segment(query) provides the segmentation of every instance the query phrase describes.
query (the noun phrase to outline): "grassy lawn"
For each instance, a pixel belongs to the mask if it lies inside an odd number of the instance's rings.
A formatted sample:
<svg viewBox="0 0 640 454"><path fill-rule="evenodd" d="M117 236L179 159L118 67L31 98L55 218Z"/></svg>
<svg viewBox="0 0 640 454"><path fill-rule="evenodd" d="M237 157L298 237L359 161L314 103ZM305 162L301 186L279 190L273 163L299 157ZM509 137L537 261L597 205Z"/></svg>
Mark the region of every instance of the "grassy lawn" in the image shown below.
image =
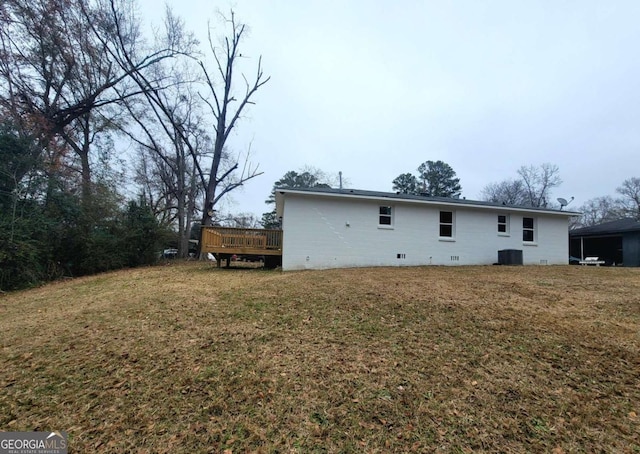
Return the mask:
<svg viewBox="0 0 640 454"><path fill-rule="evenodd" d="M200 453L291 452L640 452L640 269L577 267L451 267L389 268L294 272L216 269L204 263L178 264L117 272L63 282L0 297L0 431L65 430L70 436L70 452Z"/></svg>

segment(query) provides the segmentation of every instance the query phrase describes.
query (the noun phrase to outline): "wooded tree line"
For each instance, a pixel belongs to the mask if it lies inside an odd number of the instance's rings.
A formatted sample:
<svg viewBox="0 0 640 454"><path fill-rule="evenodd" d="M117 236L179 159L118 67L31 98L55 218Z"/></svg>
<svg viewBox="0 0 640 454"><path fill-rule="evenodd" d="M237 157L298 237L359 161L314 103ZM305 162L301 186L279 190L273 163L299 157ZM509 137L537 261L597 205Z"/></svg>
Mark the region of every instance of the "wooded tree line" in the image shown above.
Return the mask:
<svg viewBox="0 0 640 454"><path fill-rule="evenodd" d="M140 18L135 0L3 0L0 9L0 289L16 288L63 275L75 275L153 262L159 248L172 235L182 257L187 254L192 223L215 223L221 197L261 173L250 161L249 149L233 149L228 140L258 90L267 82L260 58L244 58L240 51L247 27L236 19L232 11L209 24L207 43L201 44L170 9L166 9L162 26L156 28L153 37L142 32L152 28ZM124 166L135 174L134 184L124 178ZM132 242L132 236L138 235L141 241Z"/></svg>

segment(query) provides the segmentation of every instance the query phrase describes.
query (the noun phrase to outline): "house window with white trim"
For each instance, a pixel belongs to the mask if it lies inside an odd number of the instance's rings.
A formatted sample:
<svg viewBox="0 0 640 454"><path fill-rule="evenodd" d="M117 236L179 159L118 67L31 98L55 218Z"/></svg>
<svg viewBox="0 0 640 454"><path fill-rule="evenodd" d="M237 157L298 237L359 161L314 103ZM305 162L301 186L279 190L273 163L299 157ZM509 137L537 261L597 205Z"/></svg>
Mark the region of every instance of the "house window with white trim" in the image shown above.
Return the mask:
<svg viewBox="0 0 640 454"><path fill-rule="evenodd" d="M507 215L498 215L497 224L497 228L498 234L504 235L508 235L509 233L509 216Z"/></svg>
<svg viewBox="0 0 640 454"><path fill-rule="evenodd" d="M392 222L393 210L391 206L380 206L379 209L379 225L382 226L393 226Z"/></svg>
<svg viewBox="0 0 640 454"><path fill-rule="evenodd" d="M454 236L454 213L451 211L440 211L440 218L439 231L440 237L451 238Z"/></svg>
<svg viewBox="0 0 640 454"><path fill-rule="evenodd" d="M523 242L535 242L535 219L530 217L523 217Z"/></svg>

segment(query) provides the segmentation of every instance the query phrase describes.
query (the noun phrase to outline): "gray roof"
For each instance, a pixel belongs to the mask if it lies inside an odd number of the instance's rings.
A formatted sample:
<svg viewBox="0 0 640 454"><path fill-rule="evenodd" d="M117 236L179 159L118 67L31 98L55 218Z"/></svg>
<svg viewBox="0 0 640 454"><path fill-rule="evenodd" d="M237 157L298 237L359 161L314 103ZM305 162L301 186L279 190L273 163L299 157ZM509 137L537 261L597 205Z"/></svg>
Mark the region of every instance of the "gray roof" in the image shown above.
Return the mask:
<svg viewBox="0 0 640 454"><path fill-rule="evenodd" d="M433 197L407 194L351 189L323 188L291 188L284 187L276 189L276 193L280 191L285 192L320 194L340 196L381 199L422 202L438 204L457 205L505 209L510 209L522 211L534 211L571 216L575 216L580 215L580 213L547 208L539 208L516 205L508 205L500 203L472 200L461 198Z"/></svg>
<svg viewBox="0 0 640 454"><path fill-rule="evenodd" d="M570 236L607 235L626 232L633 232L637 231L640 232L640 223L638 220L631 218L625 218L608 222L592 226L575 229L570 231Z"/></svg>

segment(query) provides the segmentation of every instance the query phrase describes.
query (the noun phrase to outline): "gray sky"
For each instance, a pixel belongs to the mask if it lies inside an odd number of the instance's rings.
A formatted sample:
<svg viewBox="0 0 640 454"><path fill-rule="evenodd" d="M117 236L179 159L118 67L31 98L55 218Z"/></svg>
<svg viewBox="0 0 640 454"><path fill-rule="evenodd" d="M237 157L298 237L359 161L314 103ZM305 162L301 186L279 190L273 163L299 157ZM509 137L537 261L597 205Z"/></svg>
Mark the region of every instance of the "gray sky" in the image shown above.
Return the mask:
<svg viewBox="0 0 640 454"><path fill-rule="evenodd" d="M231 146L242 151L252 140L252 161L265 173L233 194L232 212L264 213L271 186L287 171L310 165L333 174L341 170L352 188L391 191L391 182L399 173L414 172L425 160L443 160L453 167L461 181L463 196L476 200L485 184L515 177L519 166L548 162L558 165L564 184L553 193L554 197L576 198L569 208L576 208L590 198L613 193L624 179L640 175L640 5L640 0L512 1L290 1L240 0L233 6L239 19L251 26L242 54L255 58L246 62L250 66L262 54L264 70L272 79L257 95L256 101L238 127ZM217 8L226 10L228 2L169 0L169 4L204 41L208 18L215 21ZM159 12L156 1L140 0L143 14Z"/></svg>

